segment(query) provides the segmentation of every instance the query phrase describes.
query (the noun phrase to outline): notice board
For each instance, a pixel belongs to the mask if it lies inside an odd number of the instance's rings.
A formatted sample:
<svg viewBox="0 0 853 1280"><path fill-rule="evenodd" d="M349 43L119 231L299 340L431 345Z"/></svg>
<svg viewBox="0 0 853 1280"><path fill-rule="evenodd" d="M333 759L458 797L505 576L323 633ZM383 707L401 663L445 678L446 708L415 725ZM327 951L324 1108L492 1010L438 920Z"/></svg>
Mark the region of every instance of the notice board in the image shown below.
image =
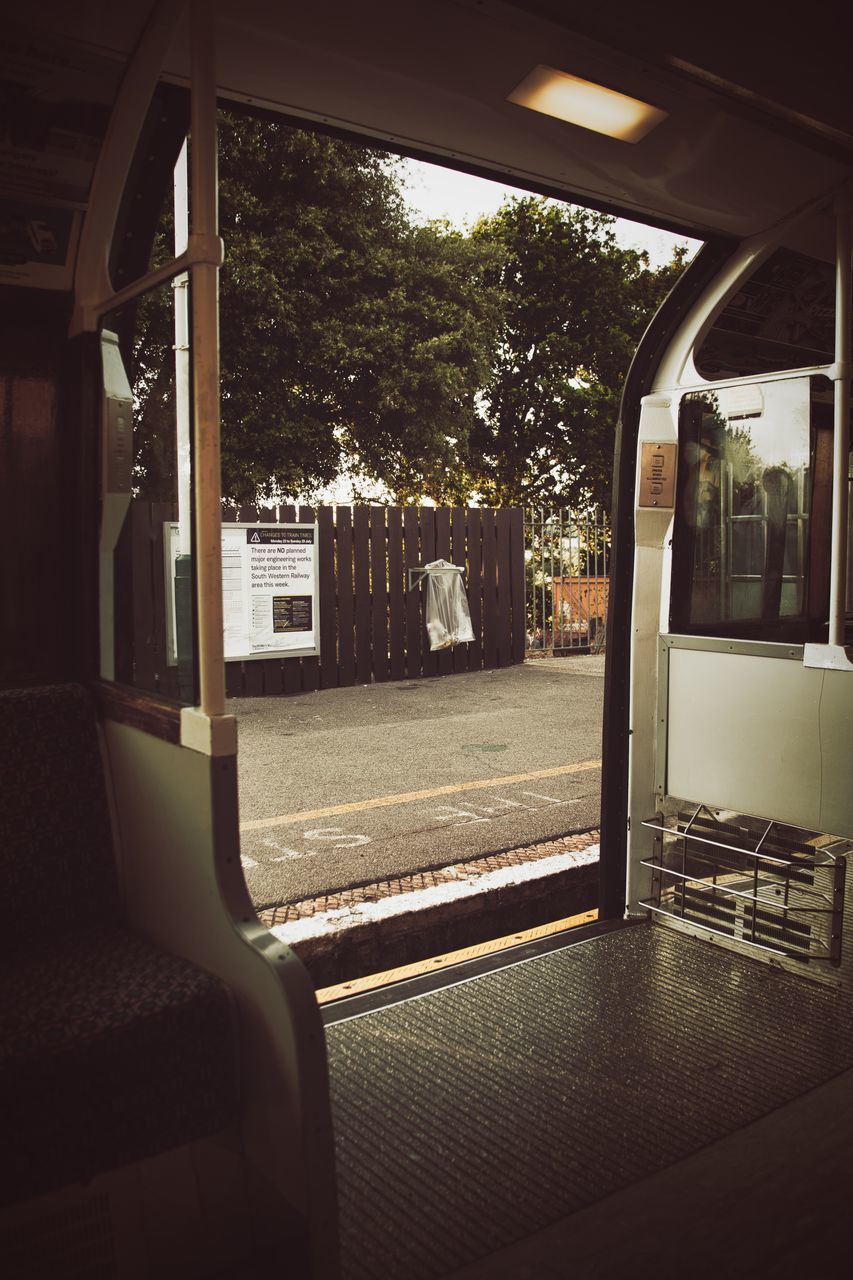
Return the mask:
<svg viewBox="0 0 853 1280"><path fill-rule="evenodd" d="M275 657L299 657L319 654L318 563L318 529L316 523L290 524L229 524L222 525L222 555L224 650L226 660L248 660ZM175 665L177 652L174 597L175 563L178 547L178 524L168 522L164 528L168 612L168 635L169 663Z"/></svg>

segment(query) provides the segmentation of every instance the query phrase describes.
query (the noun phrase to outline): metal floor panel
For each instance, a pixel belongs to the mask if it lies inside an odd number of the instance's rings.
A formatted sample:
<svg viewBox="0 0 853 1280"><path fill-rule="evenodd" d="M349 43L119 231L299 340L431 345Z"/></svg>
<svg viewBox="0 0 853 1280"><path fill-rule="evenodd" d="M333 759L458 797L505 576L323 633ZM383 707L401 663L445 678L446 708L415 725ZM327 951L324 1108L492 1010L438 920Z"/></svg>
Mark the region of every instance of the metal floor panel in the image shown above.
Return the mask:
<svg viewBox="0 0 853 1280"><path fill-rule="evenodd" d="M442 1276L667 1166L748 1124L853 1065L853 1019L850 1000L837 992L658 926L641 926L622 930L327 1028L338 1164L343 1262L345 1280L421 1280ZM791 1172L795 1178L797 1152L791 1152Z"/></svg>

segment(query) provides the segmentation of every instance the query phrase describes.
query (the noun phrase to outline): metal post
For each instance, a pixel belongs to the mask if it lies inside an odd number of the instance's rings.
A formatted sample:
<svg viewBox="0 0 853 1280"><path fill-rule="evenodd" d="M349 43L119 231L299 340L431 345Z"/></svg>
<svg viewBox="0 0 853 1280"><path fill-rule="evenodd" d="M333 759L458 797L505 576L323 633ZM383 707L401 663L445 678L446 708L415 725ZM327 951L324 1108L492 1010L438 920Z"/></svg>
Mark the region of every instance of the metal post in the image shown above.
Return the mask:
<svg viewBox="0 0 853 1280"><path fill-rule="evenodd" d="M218 240L215 38L212 10L200 0L193 0L191 8L192 78L191 128L192 146L192 239L198 244L207 260L193 263L191 270L192 296L195 521L198 619L200 710L209 717L223 715L225 703L222 588L218 294L218 257L221 262L221 244Z"/></svg>
<svg viewBox="0 0 853 1280"><path fill-rule="evenodd" d="M190 519L191 509L191 441L189 331L189 274L184 272L172 280L174 315L178 492L179 554L188 556L191 552ZM176 258L186 251L188 243L188 200L187 143L185 139L174 172L174 249Z"/></svg>
<svg viewBox="0 0 853 1280"><path fill-rule="evenodd" d="M829 641L831 645L843 646L845 642L845 623L848 537L849 452L851 310L851 199L849 195L838 200L836 207L836 306L834 386L834 434L831 567L829 621Z"/></svg>
<svg viewBox="0 0 853 1280"><path fill-rule="evenodd" d="M557 513L560 518L560 562L560 575L558 579L560 583L560 593L557 598L558 608L560 612L560 649L566 649L566 634L565 630L566 622L566 586L565 567L562 561L562 506ZM552 627L557 630L556 617Z"/></svg>
<svg viewBox="0 0 853 1280"><path fill-rule="evenodd" d="M528 525L528 513L524 506L521 510L521 522L524 526L524 642L525 650L530 648L529 630L530 624L530 588L533 584L533 565L529 564L532 571L528 574L528 548L530 548L530 562L533 558L533 512L530 512L530 521ZM535 589L534 587L533 611L535 619ZM535 632L535 621L533 629Z"/></svg>
<svg viewBox="0 0 853 1280"><path fill-rule="evenodd" d="M546 647L546 629L545 625L546 609L545 582L545 518L544 509L539 508L539 527L540 533L539 542L541 587L540 591L541 613L541 647L544 654Z"/></svg>
<svg viewBox="0 0 853 1280"><path fill-rule="evenodd" d="M178 507L178 544L174 566L175 633L179 699L184 703L193 703L195 695L191 517L192 513L191 489L192 479L189 318L189 275L184 271L172 281L174 322L176 438ZM185 139L175 168L173 185L174 249L176 259L187 252L189 232L188 212L187 143Z"/></svg>

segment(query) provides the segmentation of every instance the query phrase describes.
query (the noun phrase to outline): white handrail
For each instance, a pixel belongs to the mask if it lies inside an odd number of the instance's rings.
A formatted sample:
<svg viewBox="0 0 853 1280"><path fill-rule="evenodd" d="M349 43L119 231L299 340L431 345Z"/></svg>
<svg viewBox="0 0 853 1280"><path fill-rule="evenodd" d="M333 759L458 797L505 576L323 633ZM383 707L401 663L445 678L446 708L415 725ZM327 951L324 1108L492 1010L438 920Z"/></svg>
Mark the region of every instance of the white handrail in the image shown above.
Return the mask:
<svg viewBox="0 0 853 1280"><path fill-rule="evenodd" d="M179 551L182 556L191 554L191 431L189 300L189 272L183 272L173 280L175 354L177 458L178 482ZM188 148L185 138L174 172L174 246L176 258L186 252L189 234L188 215Z"/></svg>
<svg viewBox="0 0 853 1280"><path fill-rule="evenodd" d="M853 214L853 203L849 194L836 201L836 302L834 386L834 439L829 634L829 645L844 646L845 640L848 529L848 480L850 447L851 307L851 286L853 282L851 267L851 218Z"/></svg>

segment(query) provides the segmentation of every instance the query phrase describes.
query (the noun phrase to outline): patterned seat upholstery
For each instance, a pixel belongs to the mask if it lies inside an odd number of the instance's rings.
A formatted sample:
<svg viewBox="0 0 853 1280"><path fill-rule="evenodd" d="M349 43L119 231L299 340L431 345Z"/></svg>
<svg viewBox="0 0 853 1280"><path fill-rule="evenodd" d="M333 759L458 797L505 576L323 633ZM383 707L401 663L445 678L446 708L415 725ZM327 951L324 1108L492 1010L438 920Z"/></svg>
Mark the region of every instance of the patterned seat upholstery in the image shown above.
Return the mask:
<svg viewBox="0 0 853 1280"><path fill-rule="evenodd" d="M235 1028L230 992L218 979L155 946L126 927L120 905L94 713L85 690L73 685L0 693L0 769L5 784L0 812L0 1111L0 1202L7 1203L78 1181L187 1142L220 1129L236 1115L238 1092Z"/></svg>

